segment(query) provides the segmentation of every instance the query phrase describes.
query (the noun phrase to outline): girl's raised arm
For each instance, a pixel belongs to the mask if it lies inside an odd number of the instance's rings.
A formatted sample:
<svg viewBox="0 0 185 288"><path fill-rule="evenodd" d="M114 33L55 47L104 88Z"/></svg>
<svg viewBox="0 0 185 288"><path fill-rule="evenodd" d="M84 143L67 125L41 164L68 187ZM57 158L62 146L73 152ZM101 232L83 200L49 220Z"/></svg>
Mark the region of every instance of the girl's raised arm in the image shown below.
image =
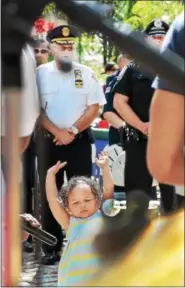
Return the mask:
<svg viewBox="0 0 185 288"><path fill-rule="evenodd" d="M57 222L67 231L68 227L69 227L70 217L66 210L63 207L59 200L58 196L58 192L56 184L56 176L57 172L67 164L67 162L62 163L58 162L57 163L57 164L50 168L47 173L46 180L46 193L48 202L52 213Z"/></svg>

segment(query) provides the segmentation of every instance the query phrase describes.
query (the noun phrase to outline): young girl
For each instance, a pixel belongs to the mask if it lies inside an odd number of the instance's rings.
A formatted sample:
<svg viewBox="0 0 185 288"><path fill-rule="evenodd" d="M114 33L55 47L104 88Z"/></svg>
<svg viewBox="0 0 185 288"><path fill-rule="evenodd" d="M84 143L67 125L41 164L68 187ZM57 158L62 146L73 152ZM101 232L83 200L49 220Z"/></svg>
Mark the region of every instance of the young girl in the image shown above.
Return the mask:
<svg viewBox="0 0 185 288"><path fill-rule="evenodd" d="M104 199L109 199L113 198L114 185L111 173L109 167L108 157L106 153L101 153L100 157L96 160L96 164L101 168L104 185L104 194L101 190L98 184L92 179L85 177L74 177L68 182L67 186L62 189L62 204L58 198L58 194L55 177L56 173L68 163L63 163L57 162L57 164L48 170L46 181L46 192L50 208L55 218L61 226L65 229L68 242L65 248L59 265L58 276L58 287L77 286L85 286L86 282L95 277L101 272L101 258L96 252L93 245L93 241L95 237L101 230L103 222L103 218L99 209L104 195Z"/></svg>

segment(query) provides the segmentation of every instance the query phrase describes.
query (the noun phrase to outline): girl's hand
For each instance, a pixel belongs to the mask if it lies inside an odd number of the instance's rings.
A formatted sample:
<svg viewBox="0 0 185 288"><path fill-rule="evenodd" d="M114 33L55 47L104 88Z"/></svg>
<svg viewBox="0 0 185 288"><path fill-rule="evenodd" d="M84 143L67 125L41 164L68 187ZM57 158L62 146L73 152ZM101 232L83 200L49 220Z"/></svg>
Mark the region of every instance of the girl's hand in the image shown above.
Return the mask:
<svg viewBox="0 0 185 288"><path fill-rule="evenodd" d="M59 170L63 168L67 163L68 162L62 162L62 164L59 160L56 164L57 165L52 166L48 171L48 173L50 173L57 174Z"/></svg>
<svg viewBox="0 0 185 288"><path fill-rule="evenodd" d="M110 167L109 166L109 157L107 152L103 152L103 150L99 155L98 159L94 160L96 161L96 165L100 168L102 169Z"/></svg>

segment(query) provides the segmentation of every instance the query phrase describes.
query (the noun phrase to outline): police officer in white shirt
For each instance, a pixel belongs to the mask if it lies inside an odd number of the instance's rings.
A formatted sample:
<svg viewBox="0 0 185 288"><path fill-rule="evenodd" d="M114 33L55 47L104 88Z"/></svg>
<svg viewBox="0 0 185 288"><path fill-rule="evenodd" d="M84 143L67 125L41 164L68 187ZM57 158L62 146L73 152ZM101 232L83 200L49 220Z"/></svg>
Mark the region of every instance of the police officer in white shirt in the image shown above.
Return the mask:
<svg viewBox="0 0 185 288"><path fill-rule="evenodd" d="M52 215L47 202L45 192L45 179L48 168L55 164L58 160L62 161L68 161L65 170L68 179L75 175L82 175L91 176L92 169L91 152L91 145L94 141L89 127L93 121L98 115L100 105L105 105L105 99L102 87L96 78L92 70L86 66L78 63L74 61L75 49L75 41L78 33L75 27L67 25L62 25L57 27L48 33L47 38L54 56L54 61L42 65L37 68L37 82L42 108L41 121L41 125L44 129L45 149L45 166L44 170L39 168L39 172L42 197L42 210L43 228L57 237L58 241L56 247L42 246L45 254L42 260L44 265L51 265L60 259L60 253L63 235L61 235L61 228ZM64 169L57 176L57 184L59 190L64 182ZM64 71L64 59L71 63L69 71ZM40 168L40 161L38 156L38 163Z"/></svg>
<svg viewBox="0 0 185 288"><path fill-rule="evenodd" d="M19 132L21 148L21 153L26 149L29 143L31 135L33 131L37 117L38 117L40 112L39 107L39 101L36 84L35 77L35 72L36 68L34 54L30 46L26 45L23 50L21 58L22 68L23 86L21 95L20 100L20 104L19 127ZM2 146L2 154L4 154L6 146L5 139L6 134L5 127L6 127L5 120L6 111L5 108L5 100L6 94L3 90L2 97L2 124L1 128Z"/></svg>

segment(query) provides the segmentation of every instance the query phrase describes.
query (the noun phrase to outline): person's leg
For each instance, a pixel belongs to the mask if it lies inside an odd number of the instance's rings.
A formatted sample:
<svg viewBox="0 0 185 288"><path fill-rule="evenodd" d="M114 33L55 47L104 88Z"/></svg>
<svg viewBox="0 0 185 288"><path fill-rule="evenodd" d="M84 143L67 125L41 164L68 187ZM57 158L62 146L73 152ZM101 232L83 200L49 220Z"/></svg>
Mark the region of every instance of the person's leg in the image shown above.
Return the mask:
<svg viewBox="0 0 185 288"><path fill-rule="evenodd" d="M32 137L29 144L28 148L26 150L23 155L23 181L24 197L25 201L24 202L24 212L27 213L32 214L33 212L33 207L32 205L33 201L32 188L34 187L35 163L35 156L36 158L35 151L35 142L33 141L33 137Z"/></svg>
<svg viewBox="0 0 185 288"><path fill-rule="evenodd" d="M48 202L46 197L45 184L47 170L52 166L56 164L56 162L60 160L63 161L60 157L60 151L61 147L54 144L52 138L44 138L44 141L43 145L37 145L38 165L39 177L41 197L41 208L42 226L44 230L53 235L57 238L58 242L55 246L49 246L45 244L42 246L44 251L46 255L46 258L43 258L43 264L54 264L56 260L51 254L56 254L60 252L63 238L62 229L53 216L49 207ZM63 171L60 171L56 177L57 186L59 190L63 182ZM40 139L42 141L39 136L36 140Z"/></svg>
<svg viewBox="0 0 185 288"><path fill-rule="evenodd" d="M133 190L142 190L146 192L151 198L152 195L152 177L149 172L147 168L146 159L146 147L147 143L144 141L139 142L135 141L131 141L128 145L126 152L125 174L125 189L126 193L128 193Z"/></svg>
<svg viewBox="0 0 185 288"><path fill-rule="evenodd" d="M78 140L67 146L66 147L66 153L67 161L68 163L66 167L67 177L69 179L74 176L86 176L91 177L92 171L92 166L91 147L91 143L88 142L90 141L82 140Z"/></svg>
<svg viewBox="0 0 185 288"><path fill-rule="evenodd" d="M36 159L35 150L35 143L33 140L33 135L28 146L28 147L25 152L24 152L22 157L23 171L23 175L22 179L23 179L22 183L23 187L23 196L24 202L23 209L24 213L33 214L33 191L32 191L34 187L35 163L35 157ZM33 250L32 243L31 245L32 239L31 235L30 235L26 242L23 243L23 250L26 252L32 252Z"/></svg>
<svg viewBox="0 0 185 288"><path fill-rule="evenodd" d="M175 206L176 199L175 190L173 186L168 185L159 183L160 190L161 196L161 201L162 209L164 212L164 214L170 213L174 210L176 205Z"/></svg>

